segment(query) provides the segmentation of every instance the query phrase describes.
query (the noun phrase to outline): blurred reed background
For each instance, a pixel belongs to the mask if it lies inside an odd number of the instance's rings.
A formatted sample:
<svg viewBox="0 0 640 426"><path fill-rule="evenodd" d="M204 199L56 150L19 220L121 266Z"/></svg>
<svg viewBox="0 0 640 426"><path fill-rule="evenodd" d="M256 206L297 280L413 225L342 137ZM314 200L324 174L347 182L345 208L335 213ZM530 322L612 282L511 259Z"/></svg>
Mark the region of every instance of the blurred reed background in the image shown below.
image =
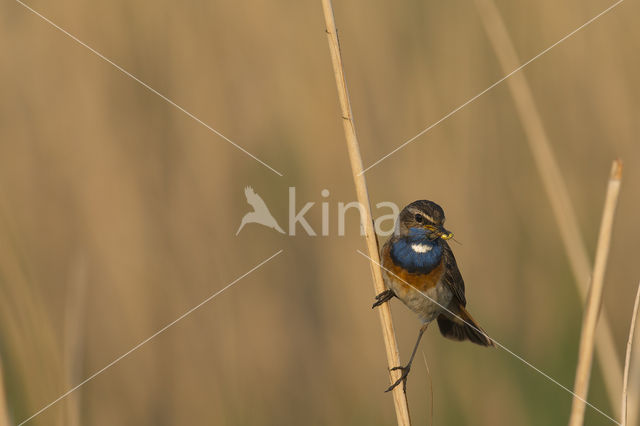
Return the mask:
<svg viewBox="0 0 640 426"><path fill-rule="evenodd" d="M355 210L350 211L346 237L337 237L337 204L355 200L319 1L246 2L87 1L33 2L28 4L281 172L279 177L14 2L2 2L0 17L0 361L11 425L16 424L281 248L284 253L30 422L34 425L167 425L190 424L243 425L388 425L395 421L385 370L384 350L377 315L373 310L369 265L355 250L363 248ZM367 173L371 202L392 201L400 205L425 197L441 203L460 244L453 247L466 283L470 309L489 334L567 386L573 384L582 310L567 257L507 85L503 83ZM638 275L640 183L640 79L638 3L627 1L526 68L526 75L578 213L579 225L593 257L611 159L622 157L626 166L603 297L622 357ZM352 102L365 165L372 163L504 75L472 1L389 2L356 0L334 3ZM436 424L511 425L566 424L572 397L503 351L446 341L433 328L422 343L433 378ZM526 61L610 5L609 1L517 2L497 1L520 59ZM320 234L321 201L329 201L331 236L286 236L255 224L234 235L248 207L242 190L249 184L261 195L283 228L288 222L288 186L297 187L298 208L310 200L316 203L306 218ZM409 380L409 401L415 424L427 424L429 394L425 366L416 363ZM402 359L406 360L420 323L396 300L393 307ZM589 401L611 414L596 361ZM587 408L586 425L610 425L608 420Z"/></svg>

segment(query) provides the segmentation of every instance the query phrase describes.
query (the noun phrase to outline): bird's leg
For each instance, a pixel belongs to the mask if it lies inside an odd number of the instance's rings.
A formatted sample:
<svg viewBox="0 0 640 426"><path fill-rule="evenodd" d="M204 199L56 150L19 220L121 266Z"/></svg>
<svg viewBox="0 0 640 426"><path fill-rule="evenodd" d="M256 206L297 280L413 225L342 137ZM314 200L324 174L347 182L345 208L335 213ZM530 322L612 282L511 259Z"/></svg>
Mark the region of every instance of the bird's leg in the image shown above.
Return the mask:
<svg viewBox="0 0 640 426"><path fill-rule="evenodd" d="M403 392L407 393L406 392L406 385L407 379L410 369L418 348L419 344L424 333L428 327L429 323L424 323L420 329L418 337L416 343L414 347L409 361L405 367L401 366L392 368L391 370L401 370L402 372L400 378L389 387L385 392L388 392L392 390L401 383L403 383Z"/></svg>
<svg viewBox="0 0 640 426"><path fill-rule="evenodd" d="M373 304L372 309L383 304L391 299L395 296L395 293L391 290L389 289L382 292L375 297L377 301Z"/></svg>

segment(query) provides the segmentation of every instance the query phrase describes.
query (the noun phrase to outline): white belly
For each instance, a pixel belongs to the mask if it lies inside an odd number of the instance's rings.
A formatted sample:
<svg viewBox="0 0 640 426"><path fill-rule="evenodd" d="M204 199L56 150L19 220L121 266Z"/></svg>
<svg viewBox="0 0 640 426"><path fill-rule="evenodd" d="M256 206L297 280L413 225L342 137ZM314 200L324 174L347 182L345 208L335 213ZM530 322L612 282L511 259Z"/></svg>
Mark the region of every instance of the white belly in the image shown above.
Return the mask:
<svg viewBox="0 0 640 426"><path fill-rule="evenodd" d="M414 288L407 288L407 284L397 279L396 277L383 273L386 285L390 288L403 303L418 315L423 322L431 322L441 313L447 309L449 309L449 305L453 297L451 290L444 284L440 281L433 287L425 291L421 292Z"/></svg>

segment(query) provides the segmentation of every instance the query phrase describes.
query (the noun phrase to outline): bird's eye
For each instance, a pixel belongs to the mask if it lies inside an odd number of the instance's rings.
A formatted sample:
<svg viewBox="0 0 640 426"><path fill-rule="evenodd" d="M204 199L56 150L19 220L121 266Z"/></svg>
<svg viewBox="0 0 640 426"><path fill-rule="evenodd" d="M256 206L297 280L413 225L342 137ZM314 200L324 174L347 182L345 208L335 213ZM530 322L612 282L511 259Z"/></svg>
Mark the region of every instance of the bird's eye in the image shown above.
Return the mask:
<svg viewBox="0 0 640 426"><path fill-rule="evenodd" d="M416 214L415 217L415 221L419 223L422 223L423 221L423 216L420 214Z"/></svg>

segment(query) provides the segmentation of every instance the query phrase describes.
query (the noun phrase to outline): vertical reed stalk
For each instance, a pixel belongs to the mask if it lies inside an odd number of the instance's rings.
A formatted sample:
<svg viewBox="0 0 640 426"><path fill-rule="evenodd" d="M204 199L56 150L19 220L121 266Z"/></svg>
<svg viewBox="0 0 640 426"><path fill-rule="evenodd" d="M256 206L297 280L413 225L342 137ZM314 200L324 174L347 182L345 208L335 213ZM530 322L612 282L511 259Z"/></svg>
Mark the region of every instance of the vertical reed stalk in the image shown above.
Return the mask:
<svg viewBox="0 0 640 426"><path fill-rule="evenodd" d="M9 426L9 415L8 408L6 402L6 395L4 389L4 382L2 361L0 357L0 426Z"/></svg>
<svg viewBox="0 0 640 426"><path fill-rule="evenodd" d="M640 335L640 328L637 328L632 350L632 357L630 361L629 373L628 396L631 401L640 401ZM627 407L627 423L631 426L640 426L640 404L636 403L633 403Z"/></svg>
<svg viewBox="0 0 640 426"><path fill-rule="evenodd" d="M578 226L577 214L571 202L570 195L558 164L526 78L521 71L509 77L507 83L512 96L539 174L550 202L570 264L582 302L586 301L591 269L587 248ZM596 345L599 361L610 402L617 417L619 391L622 385L622 368L617 353L606 310L602 307L599 324L596 330L597 337ZM475 0L477 8L486 32L504 72L508 74L521 65L508 32L493 0Z"/></svg>
<svg viewBox="0 0 640 426"><path fill-rule="evenodd" d="M434 408L433 386L433 382L426 356L423 350L422 352L423 358L425 365L428 378L429 382L430 406L429 417L429 426L433 426Z"/></svg>
<svg viewBox="0 0 640 426"><path fill-rule="evenodd" d="M70 388L81 382L82 367L84 360L83 348L85 331L84 327L86 320L85 316L86 302L87 280L86 262L83 254L79 253L72 265L72 270L67 291L67 300L65 312L64 351L63 353L68 387ZM78 426L82 424L81 418L82 392L74 392L67 397L66 406L66 426Z"/></svg>
<svg viewBox="0 0 640 426"><path fill-rule="evenodd" d="M634 335L640 298L640 283L639 283L634 304L631 321L629 335L626 349L625 364L623 378L623 384L621 406L621 426L627 426L627 414L628 382L631 359L631 355Z"/></svg>
<svg viewBox="0 0 640 426"><path fill-rule="evenodd" d="M606 196L597 247L592 281L589 290L586 308L584 313L574 389L574 396L569 424L571 426L582 426L584 421L585 403L588 392L592 364L596 325L602 302L602 295L604 283L604 278L610 245L613 222L621 183L622 165L620 161L616 159L613 163Z"/></svg>
<svg viewBox="0 0 640 426"><path fill-rule="evenodd" d="M27 262L19 244L19 228L14 220L5 198L3 189L0 182L0 253L0 326L1 343L7 348L12 360L12 374L28 392L19 395L23 400L24 407L28 410L34 409L34 404L39 404L61 388L64 382L57 366L61 365L56 335L41 296L33 282L29 278ZM61 417L52 414L47 424L56 425L66 425ZM20 413L12 413L15 417Z"/></svg>
<svg viewBox="0 0 640 426"><path fill-rule="evenodd" d="M360 151L355 129L343 67L340 48L331 0L322 0L327 35L343 120L343 125L357 196L360 206L361 223L364 228L365 235L373 278L374 289L376 294L383 292L385 288L380 267L379 249L374 227L365 177L362 173L363 167ZM401 373L397 370L391 371L392 368L400 365L398 349L389 304L383 304L378 308L384 339L391 383L395 382L399 378ZM398 425L409 426L410 422L409 410L406 396L401 386L396 386L392 392Z"/></svg>

